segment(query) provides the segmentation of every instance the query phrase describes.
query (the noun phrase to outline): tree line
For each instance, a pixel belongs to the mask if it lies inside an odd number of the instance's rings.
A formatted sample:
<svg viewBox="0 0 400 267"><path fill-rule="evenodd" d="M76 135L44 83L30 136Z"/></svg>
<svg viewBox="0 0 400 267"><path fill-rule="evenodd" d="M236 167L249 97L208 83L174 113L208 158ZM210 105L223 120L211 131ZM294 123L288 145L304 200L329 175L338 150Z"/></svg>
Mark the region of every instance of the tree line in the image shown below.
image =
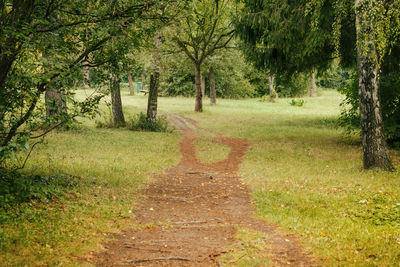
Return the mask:
<svg viewBox="0 0 400 267"><path fill-rule="evenodd" d="M113 123L116 127L125 125L120 89L121 75L125 74L132 88L131 70L139 65L143 54L148 58L149 92L146 118L151 124L157 121L157 101L160 87L165 82L169 84L163 92L170 95L185 86L191 91L190 83L194 82L195 112L203 112L203 98L208 87L211 103L216 104L216 96L225 83L224 94L248 96L268 93L272 100L288 86L299 92L303 91L299 85L309 84L309 96L316 96L316 73L327 73L338 61L341 68L352 74L350 83L342 89L351 108L343 114L345 124L355 126L358 119L361 130L365 168L393 169L385 133L389 133L389 142L400 142L400 106L398 54L399 0L303 0L299 1L257 0L230 1L224 0L163 1L159 0L68 1L50 0L2 0L0 4L0 160L3 165L21 150L30 151L47 133L61 125L67 126L81 116L95 117L100 100L107 94L111 95ZM73 96L77 82L88 88L88 81L96 91L84 100L78 100ZM170 58L169 79L163 80L161 76L166 58ZM227 58L235 60L236 68L227 68ZM243 63L248 64L245 68L237 67ZM231 88L245 88L239 92ZM176 80L185 75L189 78Z"/></svg>

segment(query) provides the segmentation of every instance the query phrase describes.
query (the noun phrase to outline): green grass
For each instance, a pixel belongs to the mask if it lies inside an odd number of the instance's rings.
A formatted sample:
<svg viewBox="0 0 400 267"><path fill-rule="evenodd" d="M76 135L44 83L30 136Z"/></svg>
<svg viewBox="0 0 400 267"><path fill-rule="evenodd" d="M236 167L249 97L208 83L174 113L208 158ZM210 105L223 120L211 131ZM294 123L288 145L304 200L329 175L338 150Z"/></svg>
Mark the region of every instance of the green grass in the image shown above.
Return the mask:
<svg viewBox="0 0 400 267"><path fill-rule="evenodd" d="M227 249L227 251L219 260L222 265L228 267L234 266L241 267L258 267L262 266L265 267L269 266L273 266L266 256L266 250L268 247L266 240L268 236L266 234L255 231L249 229L239 228L236 237L237 242L236 242Z"/></svg>
<svg viewBox="0 0 400 267"><path fill-rule="evenodd" d="M400 266L400 152L391 151L398 170L392 173L362 170L362 157L359 136L345 137L340 130L334 127L339 112L340 95L333 91L322 91L320 96L314 99L306 98L303 107L290 106L290 99L279 99L276 103L260 102L256 99L240 100L218 100L217 105L211 106L206 99L203 113L194 113L194 99L184 98L159 98L159 107L161 111L185 115L198 121L201 127L229 136L247 139L252 143L239 172L251 188L257 215L283 227L289 232L297 234L304 244L305 249L324 259L326 266ZM164 169L177 163L180 157L178 147L180 132L164 133L133 132L121 129L96 129L93 121L83 120L83 126L71 132L54 132L47 138L48 144L36 150L24 172L47 176L51 175L72 176L77 185L66 194L48 204L32 203L17 216L1 224L0 239L2 246L0 265L39 265L76 264L87 251L98 248L104 233L117 231L127 226L131 216L129 212L137 206L141 188L149 181L150 173L159 173ZM219 145L211 154L212 138L203 135L196 144L200 151L199 157L204 160L220 160L227 154L227 148ZM146 96L128 96L128 90L122 91L125 114L133 114L145 110L147 102ZM257 256L246 258L243 266L257 266L258 261L263 260ZM257 244L258 234L248 233L246 243ZM225 263L237 260L242 249L238 248ZM80 90L77 95L81 97L86 93Z"/></svg>
<svg viewBox="0 0 400 267"><path fill-rule="evenodd" d="M217 162L223 160L227 158L230 151L230 147L226 145L218 143L218 139L215 137L202 131L195 129L198 135L198 137L195 141L196 150L196 154L199 160L203 162Z"/></svg>
<svg viewBox="0 0 400 267"><path fill-rule="evenodd" d="M290 99L280 99L275 103L262 103L255 99L243 100L219 100L216 106L205 104L205 112L198 114L193 113L194 99L176 98L160 98L160 108L169 112L182 113L198 121L201 126L224 135L248 139L252 144L241 167L241 175L253 190L253 197L257 210L257 215L286 228L288 232L296 233L304 243L305 248L325 260L326 266L398 266L400 262L400 170L392 173L373 171L363 171L362 166L362 157L359 136L347 137L343 135L341 130L335 128L335 121L340 114L339 105L342 97L334 91L323 91L317 99L306 98L303 107L290 106ZM129 105L145 107L144 98L139 97L125 101ZM398 152L392 150L392 155L398 170L400 161Z"/></svg>
<svg viewBox="0 0 400 267"><path fill-rule="evenodd" d="M155 133L135 132L122 129L97 129L92 126L85 125L71 132L54 132L48 136L46 145L39 146L30 159L23 173L45 176L52 175L72 176L77 185L69 193L56 199L47 205L36 201L22 205L15 214L1 224L0 233L0 241L1 245L0 266L23 266L71 264L76 265L79 261L79 257L85 255L88 251L100 249L99 241L105 238L105 233L118 231L128 227L128 223L132 223L132 210L137 206L141 188L148 182L152 173L157 173L177 163L180 157L178 143L180 137L178 133Z"/></svg>

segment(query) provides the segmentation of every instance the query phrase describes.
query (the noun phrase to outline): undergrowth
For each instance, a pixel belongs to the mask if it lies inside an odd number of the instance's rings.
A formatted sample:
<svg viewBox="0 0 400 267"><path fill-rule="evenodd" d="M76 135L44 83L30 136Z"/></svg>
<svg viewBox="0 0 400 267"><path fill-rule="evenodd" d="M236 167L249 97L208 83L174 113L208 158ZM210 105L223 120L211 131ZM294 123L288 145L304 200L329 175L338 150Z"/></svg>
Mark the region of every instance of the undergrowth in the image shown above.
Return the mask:
<svg viewBox="0 0 400 267"><path fill-rule="evenodd" d="M301 99L297 99L296 101L296 99L292 99L289 103L290 105L295 106L301 107L305 104L305 100Z"/></svg>
<svg viewBox="0 0 400 267"><path fill-rule="evenodd" d="M147 115L142 112L134 115L127 120L125 125L116 126L113 121L112 116L108 114L103 115L101 120L96 120L95 123L96 128L119 128L123 126L130 130L134 131L157 132L172 132L172 128L170 128L167 120L165 116L158 116L154 122L146 116Z"/></svg>
<svg viewBox="0 0 400 267"><path fill-rule="evenodd" d="M142 112L138 114L137 114L131 118L127 121L127 127L129 130L138 131L162 132L171 132L172 130L169 126L167 120L165 116L158 116L155 121L153 121L146 116L147 115Z"/></svg>

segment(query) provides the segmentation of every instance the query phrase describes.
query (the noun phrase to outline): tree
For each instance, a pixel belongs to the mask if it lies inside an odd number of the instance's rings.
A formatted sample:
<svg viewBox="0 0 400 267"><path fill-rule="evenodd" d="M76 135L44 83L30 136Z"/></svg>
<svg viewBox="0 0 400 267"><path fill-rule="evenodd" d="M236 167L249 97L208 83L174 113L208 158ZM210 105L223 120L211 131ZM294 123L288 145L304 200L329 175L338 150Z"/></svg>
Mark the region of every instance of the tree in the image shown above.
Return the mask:
<svg viewBox="0 0 400 267"><path fill-rule="evenodd" d="M119 73L120 71L117 65L119 63L115 62L110 66L110 84L111 102L113 118L114 127L125 126L125 120L122 107L122 103L120 89L120 82Z"/></svg>
<svg viewBox="0 0 400 267"><path fill-rule="evenodd" d="M81 103L70 97L70 89L77 78L82 76L82 68L86 66L94 68L105 64L104 58L94 54L108 44L113 37L124 35L128 29L134 32L136 28L130 26L135 25L140 29L138 22L144 21L162 19L164 6L176 1L163 1L143 0L137 1L115 0L110 3L100 1L22 0L20 1L2 1L0 7L0 139L0 163L22 149L26 148L30 140L35 140L53 129L57 125L48 124L41 108L41 96L47 91L49 96L54 92L63 90L63 95L56 96L56 104L64 104L64 91L70 110L64 121L72 120L77 116L86 114L93 115L94 105L100 101L99 95L93 95ZM115 31L116 21L119 31ZM39 129L44 129L42 133L37 133Z"/></svg>
<svg viewBox="0 0 400 267"><path fill-rule="evenodd" d="M374 0L355 0L356 24L357 46L357 65L359 85L359 100L363 150L364 169L378 168L391 171L393 167L389 153L384 132L379 95L379 59L378 50L379 42L377 41L379 37L373 33L378 30L379 20L373 19L378 16L372 16L374 13Z"/></svg>
<svg viewBox="0 0 400 267"><path fill-rule="evenodd" d="M234 36L234 31L228 18L232 3L227 0L194 0L189 7L188 12L183 19L178 22L174 29L175 34L171 38L179 48L192 62L194 67L195 85L195 112L203 112L201 84L201 67L205 59L220 49L226 48Z"/></svg>
<svg viewBox="0 0 400 267"><path fill-rule="evenodd" d="M269 92L270 100L271 102L275 102L275 100L278 96L275 89L275 76L273 74L269 74L267 75L268 77Z"/></svg>
<svg viewBox="0 0 400 267"><path fill-rule="evenodd" d="M298 1L284 0L244 0L241 11L235 20L235 26L236 32L242 41L241 48L249 61L253 62L257 68L263 69L274 75L290 75L297 72L310 72L314 67L325 68L329 66L329 62L335 49L332 33L332 23L334 16L332 9L332 3L329 1L321 0L320 12L316 15L318 22L317 26L313 24L313 17L307 13L309 5L314 0L302 0Z"/></svg>
<svg viewBox="0 0 400 267"><path fill-rule="evenodd" d="M354 66L356 57L358 70L359 86L359 99L363 147L364 169L378 168L386 170L392 169L392 165L385 140L379 101L379 68L383 57L387 52L389 42L387 35L393 22L395 13L398 19L399 1L363 0L328 1L324 0L281 1L273 0L263 1L245 0L245 8L237 23L237 28L240 36L244 43L245 50L249 58L256 62L257 66L263 66L275 73L284 72L291 73L297 71L309 71L316 67L323 68L327 66L335 56L340 55L343 65ZM356 56L352 51L357 51Z"/></svg>
<svg viewBox="0 0 400 267"><path fill-rule="evenodd" d="M126 69L126 72L128 80L130 91L130 95L133 96L135 94L132 76L131 73L132 72L128 69L127 71Z"/></svg>
<svg viewBox="0 0 400 267"><path fill-rule="evenodd" d="M209 69L210 88L210 96L211 104L216 104L216 97L215 80L215 75L213 66L212 65Z"/></svg>
<svg viewBox="0 0 400 267"><path fill-rule="evenodd" d="M315 69L312 69L311 72L310 89L310 97L316 97L317 95L317 90L315 78Z"/></svg>
<svg viewBox="0 0 400 267"><path fill-rule="evenodd" d="M156 122L157 114L158 96L158 92L160 76L160 57L162 41L162 36L159 30L154 36L153 46L152 59L152 71L150 77L150 84L148 100L147 113L147 119L154 123Z"/></svg>

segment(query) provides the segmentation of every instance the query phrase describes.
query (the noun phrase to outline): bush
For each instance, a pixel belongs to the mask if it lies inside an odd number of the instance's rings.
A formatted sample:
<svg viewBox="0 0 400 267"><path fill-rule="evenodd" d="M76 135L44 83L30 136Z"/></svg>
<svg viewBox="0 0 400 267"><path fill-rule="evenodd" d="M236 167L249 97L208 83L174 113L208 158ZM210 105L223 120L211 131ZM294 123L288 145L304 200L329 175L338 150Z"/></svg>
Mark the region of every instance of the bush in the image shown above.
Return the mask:
<svg viewBox="0 0 400 267"><path fill-rule="evenodd" d="M127 122L127 128L130 130L137 131L141 131L162 132L169 132L173 131L169 127L167 120L165 116L161 116L157 118L155 122L147 118L146 114L142 113L136 115L132 118L130 118Z"/></svg>
<svg viewBox="0 0 400 267"><path fill-rule="evenodd" d="M391 71L387 73L383 73L380 77L380 97L384 127L384 128L388 143L391 147L400 148L400 89L400 77L398 71ZM349 83L339 89L340 92L346 96L341 105L342 109L341 115L338 123L345 129L347 134L354 133L360 133L360 119L358 93L358 80L357 73L354 71Z"/></svg>
<svg viewBox="0 0 400 267"><path fill-rule="evenodd" d="M275 103L277 98L278 98L278 94L275 92L273 92L272 95L263 95L259 100L259 102L268 102Z"/></svg>
<svg viewBox="0 0 400 267"><path fill-rule="evenodd" d="M302 99L297 99L299 100L293 99L292 98L291 102L289 102L290 105L295 106L302 107L305 103L306 102Z"/></svg>

